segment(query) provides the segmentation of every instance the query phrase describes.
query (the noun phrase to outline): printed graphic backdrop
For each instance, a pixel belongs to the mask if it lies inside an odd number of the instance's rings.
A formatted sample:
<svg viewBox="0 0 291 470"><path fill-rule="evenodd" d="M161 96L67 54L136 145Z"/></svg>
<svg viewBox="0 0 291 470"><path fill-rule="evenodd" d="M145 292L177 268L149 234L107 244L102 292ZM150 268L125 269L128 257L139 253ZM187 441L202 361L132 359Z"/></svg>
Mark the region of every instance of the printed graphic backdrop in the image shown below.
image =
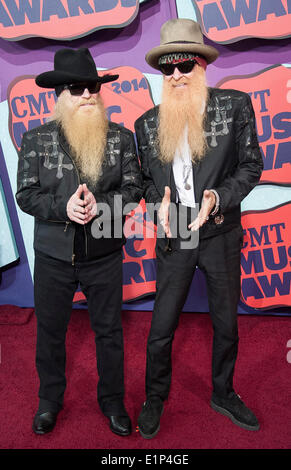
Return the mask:
<svg viewBox="0 0 291 470"><path fill-rule="evenodd" d="M2 125L0 131L1 225L0 267L6 266L0 287L0 304L10 303L23 306L33 306L33 252L32 248L33 218L21 212L15 204L17 153L23 131L45 122L52 110L55 100L54 91L37 88L34 83L34 75L53 68L54 53L60 46L89 47L101 74L103 70L120 74L118 81L104 86L102 92L109 118L133 130L133 123L137 117L160 100L161 76L144 62L145 52L159 43L160 26L169 18L186 17L199 21L206 35L205 42L215 45L220 51L220 58L207 69L208 85L240 89L250 94L256 113L259 139L265 166L261 182L242 203L242 221L245 235L242 256L242 294L239 313L290 313L290 269L291 247L290 227L291 173L290 169L291 105L290 30L290 0L254 0L145 0L140 2L133 0L81 0L77 2L62 0L51 2L44 0L0 0L0 63L2 72L0 113ZM125 306L142 310L151 309L153 302L146 297L155 291L154 239L145 236L155 231L142 202L131 219L127 220L126 231L130 235L133 224L139 234L129 238L124 249L124 301L142 298ZM205 283L202 273L197 269L184 311L208 311ZM77 292L74 300L83 300L83 293Z"/></svg>

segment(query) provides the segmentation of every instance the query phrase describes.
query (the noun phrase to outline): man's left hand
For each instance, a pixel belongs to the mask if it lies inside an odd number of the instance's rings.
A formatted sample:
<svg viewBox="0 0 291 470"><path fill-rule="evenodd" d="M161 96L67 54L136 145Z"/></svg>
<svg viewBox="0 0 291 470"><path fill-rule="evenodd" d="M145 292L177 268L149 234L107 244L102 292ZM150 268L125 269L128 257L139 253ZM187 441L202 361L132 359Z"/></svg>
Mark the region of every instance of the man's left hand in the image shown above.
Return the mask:
<svg viewBox="0 0 291 470"><path fill-rule="evenodd" d="M203 194L203 198L201 208L196 219L190 224L189 223L188 228L192 231L196 231L206 223L209 217L209 215L212 211L215 205L216 201L216 197L214 193L212 191L208 190L204 190Z"/></svg>
<svg viewBox="0 0 291 470"><path fill-rule="evenodd" d="M88 188L86 184L82 184L83 188L85 207L85 217L84 221L86 224L92 220L97 214L97 205L96 200L93 194Z"/></svg>

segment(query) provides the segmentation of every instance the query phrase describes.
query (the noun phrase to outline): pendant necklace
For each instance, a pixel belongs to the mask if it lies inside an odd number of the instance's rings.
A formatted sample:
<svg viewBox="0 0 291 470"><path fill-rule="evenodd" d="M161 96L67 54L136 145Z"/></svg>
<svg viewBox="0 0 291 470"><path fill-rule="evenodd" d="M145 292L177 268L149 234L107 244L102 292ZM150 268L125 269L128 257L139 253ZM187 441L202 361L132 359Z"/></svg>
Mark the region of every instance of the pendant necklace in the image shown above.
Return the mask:
<svg viewBox="0 0 291 470"><path fill-rule="evenodd" d="M191 186L187 181L189 177L190 173L192 169L192 163L191 165L187 165L184 160L182 156L181 158L183 163L183 181L184 189L186 190L190 190L191 188Z"/></svg>

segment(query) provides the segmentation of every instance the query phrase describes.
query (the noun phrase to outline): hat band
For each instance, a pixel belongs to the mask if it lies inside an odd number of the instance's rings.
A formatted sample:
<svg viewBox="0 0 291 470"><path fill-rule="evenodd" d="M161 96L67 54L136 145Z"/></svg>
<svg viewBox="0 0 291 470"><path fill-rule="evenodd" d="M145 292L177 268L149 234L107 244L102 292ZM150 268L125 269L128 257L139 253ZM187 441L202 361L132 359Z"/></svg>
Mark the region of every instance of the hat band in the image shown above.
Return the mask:
<svg viewBox="0 0 291 470"><path fill-rule="evenodd" d="M179 43L192 44L196 44L205 45L199 42L191 41L180 40L176 40L176 41L169 42L161 44L161 45L165 45L178 43L181 44Z"/></svg>
<svg viewBox="0 0 291 470"><path fill-rule="evenodd" d="M159 59L158 62L159 65L168 64L175 64L186 61L192 61L190 60L196 61L205 71L207 66L207 62L205 58L198 54L185 52L178 52L174 53L170 53L162 55Z"/></svg>

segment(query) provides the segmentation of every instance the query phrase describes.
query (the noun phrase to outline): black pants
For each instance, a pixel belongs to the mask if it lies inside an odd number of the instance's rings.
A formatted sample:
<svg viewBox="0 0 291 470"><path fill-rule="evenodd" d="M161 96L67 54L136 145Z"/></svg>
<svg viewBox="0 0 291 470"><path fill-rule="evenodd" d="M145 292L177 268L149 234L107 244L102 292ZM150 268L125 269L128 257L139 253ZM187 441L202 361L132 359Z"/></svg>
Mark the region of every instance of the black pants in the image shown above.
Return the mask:
<svg viewBox="0 0 291 470"><path fill-rule="evenodd" d="M72 302L75 291L79 283L87 299L91 325L95 334L97 365L99 380L97 389L98 401L102 411L106 415L122 415L124 411L123 404L124 388L123 365L123 337L121 319L122 293L122 254L120 250L95 261L75 263L75 265L48 257L36 251L34 276L35 308L37 320L37 335L36 364L40 382L39 395L41 403L55 403L58 409L62 407L64 393L66 385L65 370L66 355L65 344L66 333L72 309Z"/></svg>
<svg viewBox="0 0 291 470"><path fill-rule="evenodd" d="M147 397L157 395L164 400L168 397L170 387L172 367L171 362L171 350L175 331L178 325L179 316L185 302L192 280L196 265L205 273L207 284L209 306L214 332L212 362L212 374L213 390L216 395L226 397L233 392L233 375L238 346L237 315L237 306L240 294L240 251L242 235L241 227L237 227L226 233L202 240L196 249L180 249L178 240L175 240L172 252L164 251L166 242L162 240L157 240L156 252L157 256L157 290L150 332L147 345L146 390Z"/></svg>

